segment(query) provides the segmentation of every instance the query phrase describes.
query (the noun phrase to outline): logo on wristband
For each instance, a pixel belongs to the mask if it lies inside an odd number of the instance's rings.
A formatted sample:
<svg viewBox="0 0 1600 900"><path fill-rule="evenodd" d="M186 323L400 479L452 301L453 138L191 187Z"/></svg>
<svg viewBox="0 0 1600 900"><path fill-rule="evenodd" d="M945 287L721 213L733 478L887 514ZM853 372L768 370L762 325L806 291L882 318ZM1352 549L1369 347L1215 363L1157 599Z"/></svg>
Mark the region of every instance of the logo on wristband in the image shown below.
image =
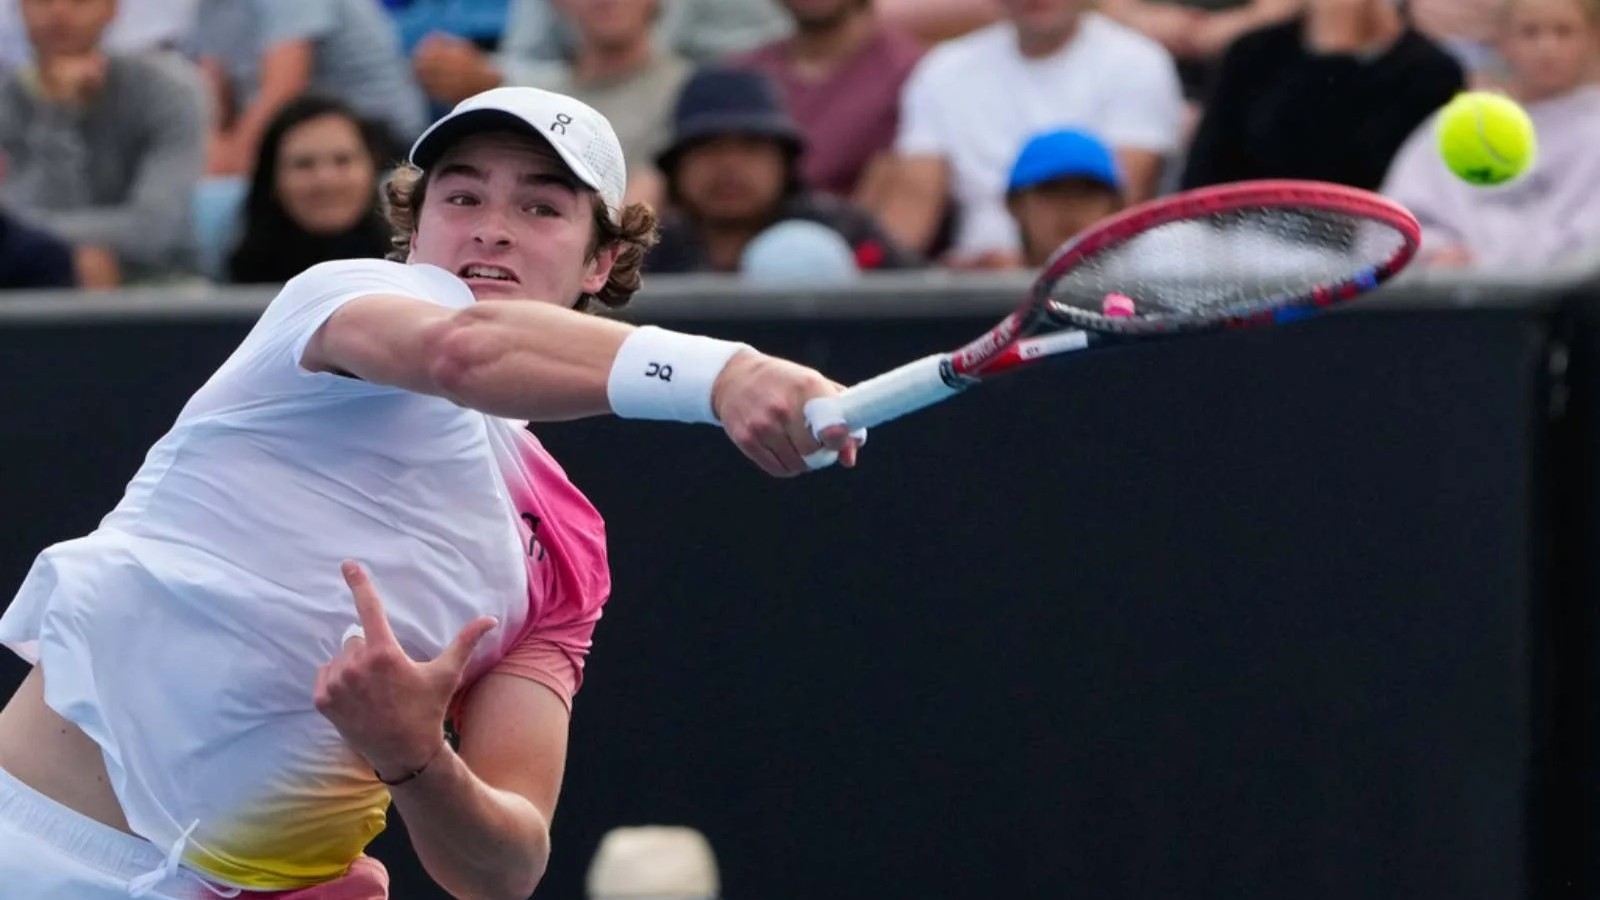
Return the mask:
<svg viewBox="0 0 1600 900"><path fill-rule="evenodd" d="M647 368L645 372L646 377L653 378L657 378L665 382L671 382L673 370L671 365L652 362L647 364Z"/></svg>

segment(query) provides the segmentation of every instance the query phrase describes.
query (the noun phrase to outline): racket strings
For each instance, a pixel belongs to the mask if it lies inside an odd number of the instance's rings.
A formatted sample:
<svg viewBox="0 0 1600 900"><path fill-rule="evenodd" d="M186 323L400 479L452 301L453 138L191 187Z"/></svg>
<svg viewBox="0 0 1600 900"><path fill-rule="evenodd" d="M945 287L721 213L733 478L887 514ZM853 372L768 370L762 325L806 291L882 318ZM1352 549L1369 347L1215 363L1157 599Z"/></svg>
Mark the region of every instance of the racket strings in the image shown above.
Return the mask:
<svg viewBox="0 0 1600 900"><path fill-rule="evenodd" d="M1264 207L1227 210L1159 225L1081 259L1051 287L1051 300L1081 316L1101 317L1107 294L1122 293L1136 301L1136 315L1131 319L1105 319L1109 328L1123 323L1136 328L1156 320L1206 320L1249 313L1252 309L1268 307L1281 298L1306 296L1317 289L1343 283L1392 259L1406 237L1390 225L1369 218L1314 208Z"/></svg>

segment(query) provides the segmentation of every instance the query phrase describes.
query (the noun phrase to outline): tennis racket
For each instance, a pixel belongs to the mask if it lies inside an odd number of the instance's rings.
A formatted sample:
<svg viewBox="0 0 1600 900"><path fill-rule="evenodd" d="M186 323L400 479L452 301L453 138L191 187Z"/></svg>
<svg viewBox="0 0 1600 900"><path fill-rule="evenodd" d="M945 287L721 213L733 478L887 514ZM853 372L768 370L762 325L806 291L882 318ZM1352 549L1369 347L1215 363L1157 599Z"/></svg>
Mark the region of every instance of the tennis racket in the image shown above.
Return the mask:
<svg viewBox="0 0 1600 900"><path fill-rule="evenodd" d="M1265 327L1297 321L1371 291L1404 269L1420 245L1420 224L1405 207L1367 191L1321 182L1274 180L1243 182L1185 192L1133 207L1096 225L1053 252L1023 303L986 333L954 351L926 356L846 389L838 396L812 399L804 410L813 435L842 423L854 431L880 425L945 400L990 379L1065 354L1109 344L1174 337L1228 328ZM806 457L813 469L832 465L837 453L823 449Z"/></svg>

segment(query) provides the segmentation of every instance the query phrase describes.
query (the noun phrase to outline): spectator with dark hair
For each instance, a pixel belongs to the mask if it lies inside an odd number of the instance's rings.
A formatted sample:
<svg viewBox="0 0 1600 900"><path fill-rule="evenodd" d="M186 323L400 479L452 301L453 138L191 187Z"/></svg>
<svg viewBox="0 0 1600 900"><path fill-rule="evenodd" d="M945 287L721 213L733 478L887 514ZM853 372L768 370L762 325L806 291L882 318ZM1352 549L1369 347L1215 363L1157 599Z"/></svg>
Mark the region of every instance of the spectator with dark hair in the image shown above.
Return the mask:
<svg viewBox="0 0 1600 900"><path fill-rule="evenodd" d="M872 194L872 179L862 180L882 154L891 149L898 127L900 96L904 84L922 53L922 46L907 34L882 22L875 13L872 0L781 0L795 24L795 34L738 58L736 62L767 73L780 85L786 107L804 132L807 148L800 165L806 186L835 195L863 200Z"/></svg>
<svg viewBox="0 0 1600 900"><path fill-rule="evenodd" d="M212 175L247 175L266 127L282 107L300 94L313 91L341 99L362 115L387 126L398 143L410 143L425 126L426 102L405 64L396 29L377 0L201 0L196 40L198 53L209 78L219 116L211 142L208 169Z"/></svg>
<svg viewBox="0 0 1600 900"><path fill-rule="evenodd" d="M1187 188L1258 178L1318 179L1376 191L1400 146L1422 121L1464 88L1463 71L1454 58L1410 26L1393 0L1310 0L1305 13L1286 23L1255 31L1239 39L1224 57L1216 85L1190 151L1182 184Z"/></svg>
<svg viewBox="0 0 1600 900"><path fill-rule="evenodd" d="M537 86L583 100L614 123L629 172L628 200L656 204L660 201L660 178L653 166L654 157L665 146L669 133L670 106L693 69L689 61L658 46L656 28L666 0L555 0L577 32L577 49L573 61L548 74ZM440 84L422 66L424 83L436 88ZM448 100L455 90L446 90L435 99Z"/></svg>
<svg viewBox="0 0 1600 900"><path fill-rule="evenodd" d="M676 107L674 138L659 159L672 209L662 221L660 242L646 259L647 271L669 273L700 271L737 272L747 245L774 224L795 219L821 223L839 233L850 245L861 270L915 266L915 258L901 251L866 212L846 201L805 189L799 177L798 160L805 143L797 125L783 108L774 83L759 72L721 66L697 72L684 89Z"/></svg>
<svg viewBox="0 0 1600 900"><path fill-rule="evenodd" d="M229 279L236 283L282 283L318 263L339 259L384 258L390 249L390 229L379 203L379 175L384 159L380 135L343 102L308 94L288 103L278 114L265 131L245 204L242 238L229 259Z"/></svg>
<svg viewBox="0 0 1600 900"><path fill-rule="evenodd" d="M1178 151L1183 104L1174 62L1158 43L1086 7L1086 0L1003 0L1008 19L932 48L919 64L906 85L891 183L875 209L886 228L906 246L924 253L932 249L949 198L954 198L954 247L946 262L959 267L1010 267L1021 259L1019 239L1005 205L1006 178L1018 150L1031 135L1049 128L1078 127L1095 131L1114 148L1131 200L1153 196L1166 158Z"/></svg>
<svg viewBox="0 0 1600 900"><path fill-rule="evenodd" d="M1493 268L1550 266L1600 248L1600 95L1592 76L1600 51L1600 0L1508 0L1498 27L1496 45L1510 72L1509 92L1526 107L1538 133L1539 152L1531 170L1512 183L1492 188L1468 185L1447 170L1438 154L1434 132L1437 116L1418 129L1395 160L1384 190L1415 213L1425 229L1420 261L1433 265Z"/></svg>
<svg viewBox="0 0 1600 900"><path fill-rule="evenodd" d="M1123 208L1124 186L1111 149L1093 134L1075 129L1065 129L1039 134L1024 146L1012 168L1007 184L1006 205L1017 225L1023 248L1023 263L1029 267L1041 267L1061 244Z"/></svg>
<svg viewBox="0 0 1600 900"><path fill-rule="evenodd" d="M198 77L180 60L169 57L111 55L101 49L100 39L116 11L116 0L20 0L36 63L9 74L0 85L0 154L4 154L0 199L9 214L72 246L86 287L113 287L127 280L182 273L193 267L195 246L190 205L204 163L205 101Z"/></svg>

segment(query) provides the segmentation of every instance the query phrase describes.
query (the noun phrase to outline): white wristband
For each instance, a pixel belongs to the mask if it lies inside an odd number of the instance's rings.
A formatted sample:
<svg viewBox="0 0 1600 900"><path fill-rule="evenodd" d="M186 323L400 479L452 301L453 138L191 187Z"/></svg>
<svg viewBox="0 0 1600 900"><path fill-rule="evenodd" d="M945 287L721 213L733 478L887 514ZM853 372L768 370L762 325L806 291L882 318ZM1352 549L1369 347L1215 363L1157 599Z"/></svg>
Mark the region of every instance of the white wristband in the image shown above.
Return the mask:
<svg viewBox="0 0 1600 900"><path fill-rule="evenodd" d="M654 326L645 326L635 330L624 342L618 352L608 378L607 393L613 413L620 418L663 420L703 424L720 424L712 409L712 389L716 379L730 358L748 345L670 331Z"/></svg>

